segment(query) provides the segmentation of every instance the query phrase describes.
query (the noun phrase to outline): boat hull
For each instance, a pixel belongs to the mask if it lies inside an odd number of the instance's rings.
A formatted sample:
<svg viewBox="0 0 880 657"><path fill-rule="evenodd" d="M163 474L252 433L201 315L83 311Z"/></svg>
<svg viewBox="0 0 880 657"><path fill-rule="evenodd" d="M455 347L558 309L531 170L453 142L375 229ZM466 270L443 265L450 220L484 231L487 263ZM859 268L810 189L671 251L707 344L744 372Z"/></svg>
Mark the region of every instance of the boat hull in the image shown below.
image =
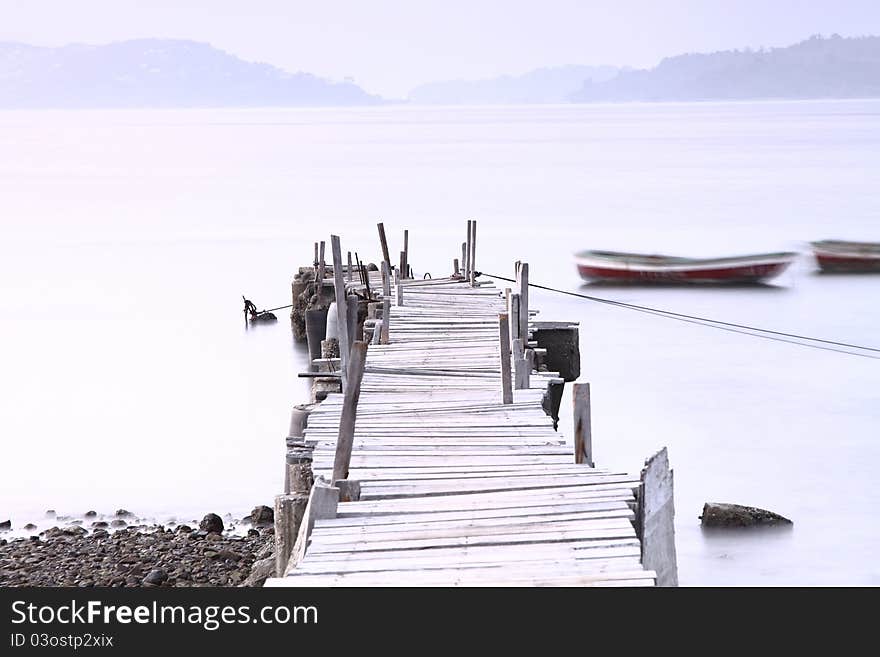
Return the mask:
<svg viewBox="0 0 880 657"><path fill-rule="evenodd" d="M834 241L812 242L813 251L818 267L822 272L833 273L880 273L880 244Z"/></svg>
<svg viewBox="0 0 880 657"><path fill-rule="evenodd" d="M579 274L584 281L628 284L688 285L692 284L725 285L745 285L762 283L784 271L797 255L790 253L703 260L632 254L616 254L599 252L578 255L576 261Z"/></svg>

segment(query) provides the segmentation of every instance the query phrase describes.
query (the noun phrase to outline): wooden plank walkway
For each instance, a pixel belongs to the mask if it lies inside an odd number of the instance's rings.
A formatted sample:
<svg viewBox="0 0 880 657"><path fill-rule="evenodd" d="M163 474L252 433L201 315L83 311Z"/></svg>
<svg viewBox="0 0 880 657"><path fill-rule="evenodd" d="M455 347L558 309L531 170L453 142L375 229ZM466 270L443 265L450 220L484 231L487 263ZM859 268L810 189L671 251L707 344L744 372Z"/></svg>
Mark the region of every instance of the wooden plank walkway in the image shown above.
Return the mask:
<svg viewBox="0 0 880 657"><path fill-rule="evenodd" d="M503 291L485 281L474 287L464 278L401 281L403 305L397 305L397 289L393 290L388 344L370 344L357 412L348 480L360 482L359 500L339 503L335 517L315 520L303 558L293 558L283 577L268 579L267 586L524 586L654 586L655 573L641 565L640 544L633 526L634 490L640 477L574 463L573 448L555 428L541 406L545 390L555 374L531 372L528 388L513 391L513 404L502 404L499 314L507 311ZM343 394L331 394L309 414L304 440L314 447L313 471L330 481L343 406Z"/></svg>

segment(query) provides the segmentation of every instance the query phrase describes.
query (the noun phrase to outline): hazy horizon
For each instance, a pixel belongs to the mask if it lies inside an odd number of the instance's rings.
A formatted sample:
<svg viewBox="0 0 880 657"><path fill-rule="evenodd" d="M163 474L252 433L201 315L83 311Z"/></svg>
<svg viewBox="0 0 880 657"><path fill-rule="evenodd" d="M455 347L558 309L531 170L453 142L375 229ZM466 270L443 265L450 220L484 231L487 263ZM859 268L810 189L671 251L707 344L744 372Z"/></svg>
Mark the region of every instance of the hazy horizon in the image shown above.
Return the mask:
<svg viewBox="0 0 880 657"><path fill-rule="evenodd" d="M339 81L349 78L367 92L394 99L403 98L418 85L442 80L473 80L523 74L538 68L577 65L652 68L664 58L684 53L788 46L815 34L854 37L880 33L880 5L869 0L811 1L782 0L769 4L755 0L627 0L582 3L575 0L548 0L539 6L520 0L486 0L465 5L427 0L412 6L381 0L365 5L354 0L339 0L318 5L280 0L254 0L246 6L232 0L175 2L156 0L146 7L136 0L80 0L74 4L57 0L36 0L23 4L0 0L5 20L0 25L0 40L49 47L78 43L97 45L140 38L181 39L207 43L247 61L267 63L291 72L306 72Z"/></svg>

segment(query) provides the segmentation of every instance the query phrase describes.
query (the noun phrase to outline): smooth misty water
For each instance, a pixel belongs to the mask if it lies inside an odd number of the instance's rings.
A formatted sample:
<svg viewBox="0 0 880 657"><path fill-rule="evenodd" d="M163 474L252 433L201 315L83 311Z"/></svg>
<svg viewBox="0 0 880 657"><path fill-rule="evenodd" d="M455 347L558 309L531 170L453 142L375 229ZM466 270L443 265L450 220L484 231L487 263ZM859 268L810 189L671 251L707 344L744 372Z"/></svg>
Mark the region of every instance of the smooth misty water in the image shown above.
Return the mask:
<svg viewBox="0 0 880 657"><path fill-rule="evenodd" d="M398 250L401 230L408 227L415 273L447 274L469 218L479 218L478 268L509 276L516 258L530 261L533 281L575 290L580 286L569 254L588 247L701 255L793 249L820 237L880 240L880 101L731 104L331 110L48 112L0 112L0 191L3 237L0 247L0 426L2 430L0 520L10 516L19 527L51 507L63 512L108 511L123 506L145 515L194 517L208 511L243 513L279 492L289 406L306 399L303 348L293 344L285 322L245 332L240 311L242 293L262 307L288 304L291 273L312 258L312 242L336 232L367 260L377 260L376 219L384 219ZM546 319L580 320L585 378L592 382L595 456L600 465L637 472L645 456L668 445L676 477L677 540L681 581L686 584L879 584L876 464L880 458L880 362L786 345L536 292L532 301ZM880 345L880 277L821 277L806 258L771 287L756 289L591 289L595 294L690 313L861 343ZM793 531L715 536L702 533L696 516L707 499L765 506L795 519Z"/></svg>

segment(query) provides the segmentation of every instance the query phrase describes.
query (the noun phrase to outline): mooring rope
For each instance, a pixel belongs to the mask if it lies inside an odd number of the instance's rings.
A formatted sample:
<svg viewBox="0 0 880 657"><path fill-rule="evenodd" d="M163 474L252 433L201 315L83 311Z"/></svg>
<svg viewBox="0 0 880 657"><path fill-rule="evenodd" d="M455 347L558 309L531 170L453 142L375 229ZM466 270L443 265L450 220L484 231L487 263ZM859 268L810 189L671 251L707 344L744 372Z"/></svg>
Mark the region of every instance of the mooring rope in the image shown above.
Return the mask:
<svg viewBox="0 0 880 657"><path fill-rule="evenodd" d="M880 359L880 356L850 351L845 349L856 349L880 354L880 348L790 333L681 313L672 311L573 292L529 282L529 287L535 288L605 304L663 317L746 335L807 347L874 359ZM515 279L483 272L475 272L476 276L484 275L510 282L517 283ZM844 349L833 348L842 346Z"/></svg>

